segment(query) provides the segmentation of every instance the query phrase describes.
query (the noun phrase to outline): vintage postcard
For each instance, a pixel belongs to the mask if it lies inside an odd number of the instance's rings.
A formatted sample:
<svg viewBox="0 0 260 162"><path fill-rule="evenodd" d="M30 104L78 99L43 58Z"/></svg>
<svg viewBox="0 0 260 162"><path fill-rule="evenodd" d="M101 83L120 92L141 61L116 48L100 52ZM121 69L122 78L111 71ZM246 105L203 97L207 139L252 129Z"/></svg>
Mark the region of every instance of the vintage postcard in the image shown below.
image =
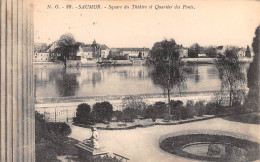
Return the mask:
<svg viewBox="0 0 260 162"><path fill-rule="evenodd" d="M129 161L135 162L210 161L260 161L259 149L260 138L259 91L260 1L236 1L170 0L146 1L138 0L134 1L64 0L35 0L33 10L34 37L33 68L35 107L35 135L36 161L104 161L108 162Z"/></svg>

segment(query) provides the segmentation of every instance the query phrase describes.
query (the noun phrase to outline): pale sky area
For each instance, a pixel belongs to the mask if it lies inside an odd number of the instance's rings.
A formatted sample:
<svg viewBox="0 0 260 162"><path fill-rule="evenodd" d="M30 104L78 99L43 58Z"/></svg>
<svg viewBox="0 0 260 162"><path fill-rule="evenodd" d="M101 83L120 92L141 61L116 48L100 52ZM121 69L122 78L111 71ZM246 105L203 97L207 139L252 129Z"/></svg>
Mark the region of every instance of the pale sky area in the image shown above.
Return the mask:
<svg viewBox="0 0 260 162"><path fill-rule="evenodd" d="M36 0L35 4L34 25L34 38L36 43L50 43L59 39L61 35L68 32L73 34L76 40L88 44L92 43L95 38L98 44L105 44L109 47L146 47L151 48L153 44L166 38L173 38L179 44L183 44L183 46L189 46L194 43L198 43L203 46L210 45L235 45L245 47L252 44L252 41L256 27L260 24L260 1L237 1L233 0L229 1L200 1L194 0L186 1L182 0L170 1L106 1L98 1L68 0L64 1L48 0ZM169 5L173 6L178 5L182 8L183 5L193 5L194 9L187 10L183 9L174 9L154 10L156 5L164 6ZM92 5L101 5L102 10L79 9L75 8L79 5ZM129 5L130 9L112 10L108 9L109 5L118 6L122 6ZM132 9L132 5L144 5L148 6L153 5L153 9ZM47 9L48 4L53 7L57 4L65 9ZM74 8L70 10L66 9L66 4L71 4Z"/></svg>

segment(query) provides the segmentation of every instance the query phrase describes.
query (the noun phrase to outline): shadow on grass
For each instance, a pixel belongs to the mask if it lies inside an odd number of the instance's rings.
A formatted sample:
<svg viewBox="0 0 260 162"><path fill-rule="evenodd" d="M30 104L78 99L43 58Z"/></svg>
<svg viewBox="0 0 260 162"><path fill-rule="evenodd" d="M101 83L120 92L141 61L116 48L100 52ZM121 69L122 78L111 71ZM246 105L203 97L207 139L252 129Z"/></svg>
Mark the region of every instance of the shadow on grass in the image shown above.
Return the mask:
<svg viewBox="0 0 260 162"><path fill-rule="evenodd" d="M239 115L235 115L224 117L222 118L225 120L237 122L252 124L256 124L259 125L260 123L260 117L259 112L253 112L255 113L251 113Z"/></svg>

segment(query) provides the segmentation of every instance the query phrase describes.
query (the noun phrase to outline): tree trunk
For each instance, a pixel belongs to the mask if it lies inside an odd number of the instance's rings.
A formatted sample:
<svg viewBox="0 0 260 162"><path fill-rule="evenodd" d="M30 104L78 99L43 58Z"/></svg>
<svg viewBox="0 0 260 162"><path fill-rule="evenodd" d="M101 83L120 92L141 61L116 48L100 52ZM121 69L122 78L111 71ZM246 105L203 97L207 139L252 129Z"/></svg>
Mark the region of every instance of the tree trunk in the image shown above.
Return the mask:
<svg viewBox="0 0 260 162"><path fill-rule="evenodd" d="M232 87L230 87L229 102L229 106L232 106Z"/></svg>
<svg viewBox="0 0 260 162"><path fill-rule="evenodd" d="M170 103L170 90L169 89L167 90L168 96L168 106L169 116L171 116L171 112Z"/></svg>
<svg viewBox="0 0 260 162"><path fill-rule="evenodd" d="M63 63L64 63L64 67L67 68L67 61L66 56L64 56Z"/></svg>

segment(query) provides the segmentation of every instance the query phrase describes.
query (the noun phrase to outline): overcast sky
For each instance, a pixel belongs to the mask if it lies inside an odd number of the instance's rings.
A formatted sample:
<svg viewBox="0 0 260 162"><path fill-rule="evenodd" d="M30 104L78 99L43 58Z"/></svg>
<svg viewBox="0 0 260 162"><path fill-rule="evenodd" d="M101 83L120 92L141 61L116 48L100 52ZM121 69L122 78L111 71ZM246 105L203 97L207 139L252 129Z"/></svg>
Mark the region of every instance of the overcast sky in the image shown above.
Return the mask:
<svg viewBox="0 0 260 162"><path fill-rule="evenodd" d="M185 46L189 46L194 43L198 43L201 45L235 45L244 47L251 45L255 29L260 23L260 1L198 1L194 0L188 1L179 0L173 1L154 2L148 1L135 1L129 2L109 1L105 2L97 1L93 1L87 2L82 0L74 1L67 0L66 2L51 0L36 0L35 5L34 21L35 43L50 43L58 39L64 33L72 33L77 41L91 44L95 38L98 43L108 45L110 48L115 47L147 47L151 48L155 42L165 39L173 38L177 43ZM57 3L61 7L66 7L66 3L75 6L87 4L101 4L102 10L82 10L74 8L73 10L59 9L47 9L48 3L54 7ZM149 6L153 5L153 10L135 10L131 9L125 10L108 10L109 5L119 6L127 4L131 7L132 3L138 5L140 4ZM154 10L155 5L181 5L192 5L196 8L192 10L175 9L167 10Z"/></svg>

